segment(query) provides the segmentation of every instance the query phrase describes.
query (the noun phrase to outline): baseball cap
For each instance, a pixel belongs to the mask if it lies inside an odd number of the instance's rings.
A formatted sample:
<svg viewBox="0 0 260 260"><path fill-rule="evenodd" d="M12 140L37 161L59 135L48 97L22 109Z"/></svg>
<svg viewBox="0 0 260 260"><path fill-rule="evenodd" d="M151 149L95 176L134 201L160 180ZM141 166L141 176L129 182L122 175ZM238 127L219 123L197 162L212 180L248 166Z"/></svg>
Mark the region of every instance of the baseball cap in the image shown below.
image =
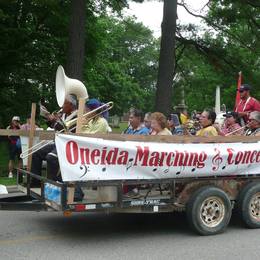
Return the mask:
<svg viewBox="0 0 260 260"><path fill-rule="evenodd" d="M241 85L238 91L240 92L247 91L251 90L251 86L248 84L245 84Z"/></svg>
<svg viewBox="0 0 260 260"><path fill-rule="evenodd" d="M87 107L92 110L97 108L101 106L101 103L98 99L92 98L93 99L89 99L86 103L86 107Z"/></svg>
<svg viewBox="0 0 260 260"><path fill-rule="evenodd" d="M18 116L13 116L12 121L20 121L20 117Z"/></svg>
<svg viewBox="0 0 260 260"><path fill-rule="evenodd" d="M238 113L233 111L230 111L225 114L223 116L228 118L231 117L238 118Z"/></svg>

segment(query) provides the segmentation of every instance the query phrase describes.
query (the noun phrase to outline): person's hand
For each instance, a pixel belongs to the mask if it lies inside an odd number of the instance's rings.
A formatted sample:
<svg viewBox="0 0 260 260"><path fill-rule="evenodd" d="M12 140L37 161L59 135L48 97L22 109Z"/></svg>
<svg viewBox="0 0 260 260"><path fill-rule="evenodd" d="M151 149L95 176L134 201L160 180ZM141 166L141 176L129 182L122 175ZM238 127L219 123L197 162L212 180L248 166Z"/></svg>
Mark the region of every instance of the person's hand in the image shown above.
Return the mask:
<svg viewBox="0 0 260 260"><path fill-rule="evenodd" d="M54 114L50 114L48 115L47 116L47 120L51 122L53 122L57 121L58 117L58 116Z"/></svg>
<svg viewBox="0 0 260 260"><path fill-rule="evenodd" d="M240 112L238 113L239 117L243 117L248 115L250 113L246 112Z"/></svg>
<svg viewBox="0 0 260 260"><path fill-rule="evenodd" d="M213 125L219 134L220 131L221 133L221 127L219 123L214 123Z"/></svg>

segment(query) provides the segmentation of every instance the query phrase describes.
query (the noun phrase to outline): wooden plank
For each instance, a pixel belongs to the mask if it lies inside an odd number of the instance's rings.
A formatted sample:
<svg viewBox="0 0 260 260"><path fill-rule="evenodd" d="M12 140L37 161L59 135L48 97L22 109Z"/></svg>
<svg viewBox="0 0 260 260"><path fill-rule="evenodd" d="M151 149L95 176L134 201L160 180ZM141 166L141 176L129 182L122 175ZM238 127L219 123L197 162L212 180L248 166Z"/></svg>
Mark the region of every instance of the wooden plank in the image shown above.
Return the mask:
<svg viewBox="0 0 260 260"><path fill-rule="evenodd" d="M36 107L36 103L32 103L31 112L31 126L29 134L29 138L28 149L30 150L31 146L32 148L33 143L35 128L35 123ZM29 154L28 159L27 167L27 171L29 171L30 173L32 161L32 154Z"/></svg>
<svg viewBox="0 0 260 260"><path fill-rule="evenodd" d="M229 143L240 142L247 143L260 141L260 136L229 136L225 137L221 136L211 137L207 137L185 136L154 136L132 135L127 135L108 133L110 134L71 134L71 133L67 135L71 135L84 136L94 138L100 138L108 140L125 141L129 141L150 142L154 142L177 143ZM41 140L49 140L54 139L56 133L51 133L47 131L42 131L39 135Z"/></svg>
<svg viewBox="0 0 260 260"><path fill-rule="evenodd" d="M84 98L79 98L79 104L77 118L76 133L79 133L81 131L83 119L84 109L85 111L84 107L85 109L85 103L86 99Z"/></svg>
<svg viewBox="0 0 260 260"><path fill-rule="evenodd" d="M4 129L0 129L0 136L29 136L29 131L21 130L14 130Z"/></svg>
<svg viewBox="0 0 260 260"><path fill-rule="evenodd" d="M67 202L68 204L72 204L74 202L75 186L75 185L71 183L67 189Z"/></svg>
<svg viewBox="0 0 260 260"><path fill-rule="evenodd" d="M0 129L0 136L29 136L30 132L31 131L25 130L16 130L4 129ZM39 136L39 134L44 130L37 130L34 132L35 136ZM47 131L50 132L52 131Z"/></svg>

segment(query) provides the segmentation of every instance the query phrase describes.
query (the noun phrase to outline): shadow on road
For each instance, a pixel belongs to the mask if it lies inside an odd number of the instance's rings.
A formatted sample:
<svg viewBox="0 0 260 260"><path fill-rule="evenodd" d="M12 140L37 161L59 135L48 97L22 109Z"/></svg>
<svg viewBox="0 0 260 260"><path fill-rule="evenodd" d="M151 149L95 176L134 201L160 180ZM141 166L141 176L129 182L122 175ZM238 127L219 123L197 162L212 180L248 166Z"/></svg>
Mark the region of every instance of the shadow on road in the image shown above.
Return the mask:
<svg viewBox="0 0 260 260"><path fill-rule="evenodd" d="M177 237L180 236L197 236L190 228L186 219L185 213L173 213L151 214L116 214L82 213L77 213L68 218L56 214L48 213L48 217L44 216L44 217L33 218L33 221L37 221L37 225L42 229L51 231L52 234L67 236L71 238L72 236L76 239L83 239L91 240L92 238L96 240L98 236L104 240L104 236L114 237L113 235L117 237L119 236L122 238L131 236L140 237L140 238L146 235L173 235ZM231 220L228 229L241 229L243 228L239 220L234 216Z"/></svg>

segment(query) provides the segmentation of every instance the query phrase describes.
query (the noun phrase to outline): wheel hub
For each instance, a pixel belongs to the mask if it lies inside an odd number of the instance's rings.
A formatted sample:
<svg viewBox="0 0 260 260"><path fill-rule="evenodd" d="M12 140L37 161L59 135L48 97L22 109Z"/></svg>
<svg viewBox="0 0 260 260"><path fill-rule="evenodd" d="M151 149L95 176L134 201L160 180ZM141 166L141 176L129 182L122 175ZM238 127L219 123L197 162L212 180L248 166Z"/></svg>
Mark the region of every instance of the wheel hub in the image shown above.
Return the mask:
<svg viewBox="0 0 260 260"><path fill-rule="evenodd" d="M257 220L258 221L260 221L260 192L259 192L255 194L250 201L250 212L251 216Z"/></svg>
<svg viewBox="0 0 260 260"><path fill-rule="evenodd" d="M200 217L202 221L206 226L210 227L214 227L218 225L223 220L225 213L225 207L223 202L220 198L216 197L210 197L203 201L203 202L200 209Z"/></svg>

